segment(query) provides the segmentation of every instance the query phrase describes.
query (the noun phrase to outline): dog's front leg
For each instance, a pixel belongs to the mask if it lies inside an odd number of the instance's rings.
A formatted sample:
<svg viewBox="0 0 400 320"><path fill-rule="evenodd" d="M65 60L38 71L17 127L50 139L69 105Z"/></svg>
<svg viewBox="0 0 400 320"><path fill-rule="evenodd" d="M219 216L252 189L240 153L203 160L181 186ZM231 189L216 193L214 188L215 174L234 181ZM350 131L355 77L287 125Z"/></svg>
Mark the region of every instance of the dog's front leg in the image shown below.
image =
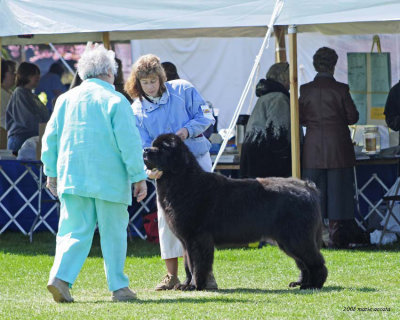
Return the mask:
<svg viewBox="0 0 400 320"><path fill-rule="evenodd" d="M184 259L184 265L186 274L186 278L184 282L180 284L176 285L175 289L180 290L186 291L190 290L194 290L195 288L193 282L192 284L193 280L190 264L190 261L189 256L187 250L184 249L183 257Z"/></svg>

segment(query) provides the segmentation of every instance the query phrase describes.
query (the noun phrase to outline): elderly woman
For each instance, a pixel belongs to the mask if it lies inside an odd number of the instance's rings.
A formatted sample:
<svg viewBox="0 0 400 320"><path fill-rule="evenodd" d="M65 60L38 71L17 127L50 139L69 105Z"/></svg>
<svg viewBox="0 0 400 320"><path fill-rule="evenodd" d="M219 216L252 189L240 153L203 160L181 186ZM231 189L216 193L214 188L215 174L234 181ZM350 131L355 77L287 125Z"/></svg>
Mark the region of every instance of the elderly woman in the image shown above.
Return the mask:
<svg viewBox="0 0 400 320"><path fill-rule="evenodd" d="M302 161L303 177L314 181L321 192L321 206L323 218L329 219L329 247L346 247L350 241L351 232L349 227L354 223L354 206L353 167L355 163L355 155L348 126L358 121L359 114L350 95L348 85L336 81L333 76L338 57L334 49L323 47L316 51L313 57L313 64L317 74L313 81L301 86L299 103L300 123L307 128L304 144Z"/></svg>
<svg viewBox="0 0 400 320"><path fill-rule="evenodd" d="M256 95L259 97L247 123L246 131L241 153L240 172L241 177L246 178L266 177L275 176L287 177L291 175L290 121L289 76L289 63L283 62L271 66L266 75L266 79L261 79L256 88Z"/></svg>
<svg viewBox="0 0 400 320"><path fill-rule="evenodd" d="M151 54L140 57L135 63L130 76L125 85L125 89L132 97L136 99L132 105L142 139L143 147L150 147L153 140L159 135L165 133L175 133L183 140L195 156L201 167L206 171L211 171L212 164L209 152L210 142L204 137L203 132L215 121L207 104L192 84L184 80L173 80L166 83L166 75L158 57ZM172 289L180 283L177 276L178 270L178 259L183 253L182 246L167 225L162 207L158 204L158 221L161 255L165 261L167 269L167 274L157 286L155 290L167 290ZM212 274L210 274L207 289L216 289L217 285ZM163 172L148 172L149 178L159 178Z"/></svg>
<svg viewBox="0 0 400 320"><path fill-rule="evenodd" d="M50 120L47 125L43 138L42 157L44 172L48 177L47 186L54 195L58 195L61 204L61 208L55 258L47 287L56 302L73 302L69 289L75 281L90 250L94 231L98 223L105 271L109 289L112 293L112 301L134 300L137 296L128 288L129 282L123 271L126 257L127 243L127 228L129 217L127 208L132 202L131 184L134 183L134 194L138 202L145 198L147 190L140 136L128 100L114 89L113 83L117 68L112 51L97 45L93 47L88 46L78 63L78 72L83 81L81 85L59 96Z"/></svg>
<svg viewBox="0 0 400 320"><path fill-rule="evenodd" d="M22 145L28 138L39 135L39 123L47 122L49 118L49 114L46 107L32 91L38 86L40 78L40 71L38 67L32 63L22 62L17 69L16 82L16 88L13 93L7 107L6 116L6 128L8 132L8 149L12 150L16 154Z"/></svg>

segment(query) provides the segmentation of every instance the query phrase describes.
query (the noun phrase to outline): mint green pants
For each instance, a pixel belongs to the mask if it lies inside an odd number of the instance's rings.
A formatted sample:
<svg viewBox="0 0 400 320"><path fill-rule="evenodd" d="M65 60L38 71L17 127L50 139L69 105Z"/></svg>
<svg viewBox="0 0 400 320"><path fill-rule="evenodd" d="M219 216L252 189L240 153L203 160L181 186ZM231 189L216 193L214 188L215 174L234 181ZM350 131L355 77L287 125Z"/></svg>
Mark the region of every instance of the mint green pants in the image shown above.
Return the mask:
<svg viewBox="0 0 400 320"><path fill-rule="evenodd" d="M104 260L104 267L108 285L110 291L114 291L129 286L128 278L123 271L126 258L127 244L127 228L129 217L127 209L127 205L123 204L106 201L94 198L83 197L75 195L63 194L60 200L60 218L56 244L56 252L53 266L50 273L50 279L55 277L67 282L72 286L76 279L90 251L96 224L98 224L101 242L101 248Z"/></svg>

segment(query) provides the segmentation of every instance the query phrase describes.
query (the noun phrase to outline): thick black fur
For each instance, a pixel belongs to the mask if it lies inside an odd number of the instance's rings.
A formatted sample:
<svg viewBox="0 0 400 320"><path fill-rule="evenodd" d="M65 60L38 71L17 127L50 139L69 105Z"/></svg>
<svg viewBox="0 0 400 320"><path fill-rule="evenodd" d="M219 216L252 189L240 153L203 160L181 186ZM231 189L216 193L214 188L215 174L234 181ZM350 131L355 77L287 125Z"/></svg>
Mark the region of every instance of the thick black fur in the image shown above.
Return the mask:
<svg viewBox="0 0 400 320"><path fill-rule="evenodd" d="M230 179L222 175L206 172L201 169L193 155L179 137L173 134L164 134L156 138L151 147L144 150L144 159L148 169L156 168L163 171L162 177L157 180L157 194L164 211L170 228L182 243L184 249L185 267L187 278L180 289L185 290L201 290L205 288L208 275L212 270L214 251L214 245L253 242L266 238L274 239L285 253L294 259L301 272L298 280L289 284L290 288L300 285L300 289L321 289L327 277L327 269L320 249L322 242L322 225L319 204L319 193L313 183L291 178Z"/></svg>

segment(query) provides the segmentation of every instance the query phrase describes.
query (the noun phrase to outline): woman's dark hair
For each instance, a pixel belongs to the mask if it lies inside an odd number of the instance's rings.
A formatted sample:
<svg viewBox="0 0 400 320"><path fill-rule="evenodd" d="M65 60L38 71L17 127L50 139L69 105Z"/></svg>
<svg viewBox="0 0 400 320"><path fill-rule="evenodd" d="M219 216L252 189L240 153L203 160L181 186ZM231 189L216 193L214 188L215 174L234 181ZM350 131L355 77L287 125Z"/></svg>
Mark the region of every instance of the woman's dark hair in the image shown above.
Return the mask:
<svg viewBox="0 0 400 320"><path fill-rule="evenodd" d="M173 63L169 62L163 62L161 64L165 71L167 79L167 81L173 80L180 79L179 75L178 75L176 66Z"/></svg>
<svg viewBox="0 0 400 320"><path fill-rule="evenodd" d="M16 63L14 61L10 60L1 59L1 71L2 69L1 76L1 84L4 81L5 77L5 73L11 70L15 70Z"/></svg>
<svg viewBox="0 0 400 320"><path fill-rule="evenodd" d="M40 69L34 64L26 62L22 62L19 66L17 70L16 81L16 86L23 86L29 83L29 77L40 74Z"/></svg>
<svg viewBox="0 0 400 320"><path fill-rule="evenodd" d="M50 67L49 72L59 75L61 77L63 74L65 70L63 66L59 63L53 63Z"/></svg>
<svg viewBox="0 0 400 320"><path fill-rule="evenodd" d="M328 72L332 73L337 62L338 58L336 51L330 48L326 47L322 47L317 50L313 57L313 63L314 67L317 72Z"/></svg>

